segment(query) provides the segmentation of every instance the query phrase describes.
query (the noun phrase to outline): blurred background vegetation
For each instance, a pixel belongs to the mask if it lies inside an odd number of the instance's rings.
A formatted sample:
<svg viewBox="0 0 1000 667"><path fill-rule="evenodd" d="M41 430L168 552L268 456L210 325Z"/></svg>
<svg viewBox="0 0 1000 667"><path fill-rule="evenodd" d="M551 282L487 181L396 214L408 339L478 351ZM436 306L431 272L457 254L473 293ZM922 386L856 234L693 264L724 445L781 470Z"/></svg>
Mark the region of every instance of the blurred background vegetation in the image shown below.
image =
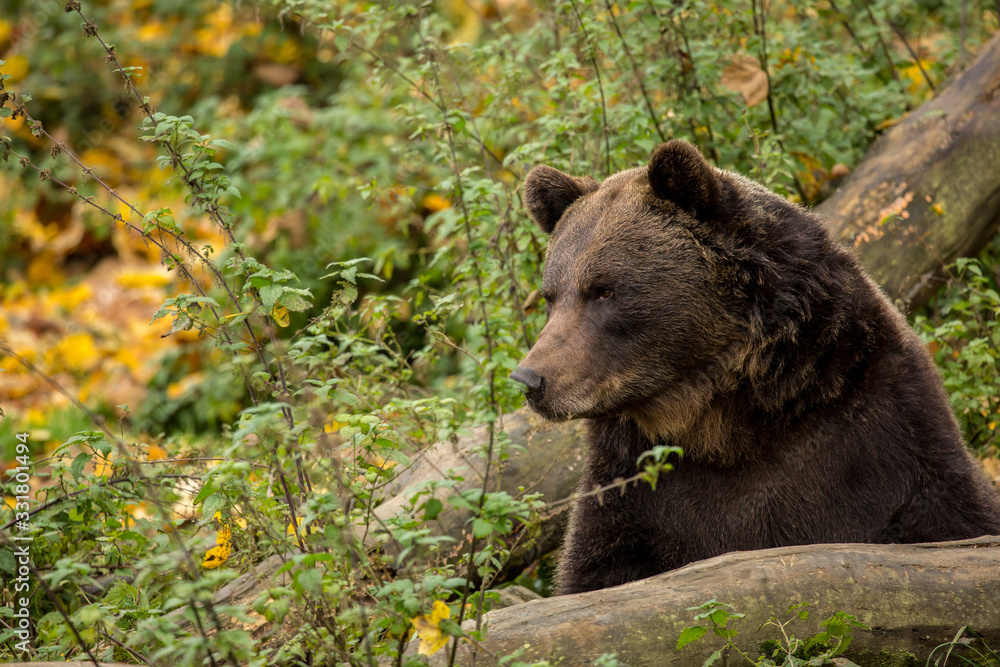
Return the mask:
<svg viewBox="0 0 1000 667"><path fill-rule="evenodd" d="M499 536L533 520L530 507L508 499L492 510L483 494L465 499L481 522L463 562L438 557L429 571L415 552L443 548L427 535L437 512L429 497L416 498L424 519L391 528L414 551L395 560L367 555L346 532L368 529L377 489L426 445L480 424L490 427L483 454L502 462L505 442L497 419L521 405L519 390L506 378L545 322L536 292L546 241L521 210L517 189L526 170L538 162L597 178L644 163L654 146L675 136L694 142L718 166L743 172L794 200L815 205L861 160L872 141L964 67L999 26L993 2L920 0L770 1L440 0L433 2L102 0L70 12L65 1L1 0L0 72L6 92L15 95L0 123L6 154L0 172L0 468L17 467L16 433L29 433L34 493L52 509L32 516L39 540L35 560L74 620L68 623L44 594L33 597L41 658L80 657L75 621L93 649L119 660L176 658L180 664L200 664L209 657L259 664L290 664L323 657L346 664L395 654L416 617L457 632L429 611L443 599L460 618L470 598L463 567L472 558L488 580L506 556ZM954 266L948 287L913 320L937 357L962 426L989 473L999 478L997 240L980 257ZM243 613L195 601L246 566L293 545L308 553L338 553L334 563L295 563L294 585L269 592L257 610L269 632L200 633L170 616L172 609L203 610L219 628ZM172 242L156 247L164 231L175 231L221 273ZM163 558L178 552L178 535L195 556L191 568ZM116 67L122 67L151 106L151 121ZM220 308L184 301L197 284ZM11 635L0 629L0 656L14 656ZM184 458L184 466L133 466ZM252 475L234 459L265 465ZM278 633L292 612L298 629Z"/></svg>

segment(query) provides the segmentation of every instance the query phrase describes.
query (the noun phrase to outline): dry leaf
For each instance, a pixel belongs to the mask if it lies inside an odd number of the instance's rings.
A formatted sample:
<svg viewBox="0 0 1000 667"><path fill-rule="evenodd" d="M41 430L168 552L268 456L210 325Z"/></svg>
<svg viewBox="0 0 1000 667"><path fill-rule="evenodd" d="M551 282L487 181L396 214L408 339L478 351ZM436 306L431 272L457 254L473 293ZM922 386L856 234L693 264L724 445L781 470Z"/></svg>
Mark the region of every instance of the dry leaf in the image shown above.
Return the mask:
<svg viewBox="0 0 1000 667"><path fill-rule="evenodd" d="M721 85L729 90L741 93L747 106L753 106L762 102L767 99L768 91L768 83L767 74L763 71L755 58L748 56L741 56L736 58L725 67L720 81Z"/></svg>

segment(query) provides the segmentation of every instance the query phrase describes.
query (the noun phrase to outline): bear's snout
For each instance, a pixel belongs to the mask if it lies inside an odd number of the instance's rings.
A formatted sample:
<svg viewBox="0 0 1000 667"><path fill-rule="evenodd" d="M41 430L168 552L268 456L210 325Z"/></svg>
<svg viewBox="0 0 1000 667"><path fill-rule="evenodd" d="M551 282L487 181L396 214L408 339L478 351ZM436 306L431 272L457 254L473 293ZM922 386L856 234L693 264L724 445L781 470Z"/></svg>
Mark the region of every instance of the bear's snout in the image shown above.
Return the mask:
<svg viewBox="0 0 1000 667"><path fill-rule="evenodd" d="M533 369L518 367L511 373L510 378L524 385L524 392L529 401L536 402L540 400L544 394L545 386L545 377L539 376Z"/></svg>

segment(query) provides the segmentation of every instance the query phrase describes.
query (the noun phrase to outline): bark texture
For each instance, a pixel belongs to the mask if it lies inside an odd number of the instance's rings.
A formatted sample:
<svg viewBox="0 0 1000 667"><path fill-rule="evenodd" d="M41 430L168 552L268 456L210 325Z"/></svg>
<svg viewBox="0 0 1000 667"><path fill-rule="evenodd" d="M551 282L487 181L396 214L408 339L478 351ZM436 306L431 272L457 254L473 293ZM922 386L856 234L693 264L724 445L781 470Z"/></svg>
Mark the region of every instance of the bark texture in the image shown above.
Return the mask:
<svg viewBox="0 0 1000 667"><path fill-rule="evenodd" d="M945 265L962 256L975 255L995 232L1000 221L1000 33L984 47L975 62L936 97L916 109L880 137L857 168L831 197L817 207L841 242L854 247L873 278L905 309L921 305L941 284Z"/></svg>
<svg viewBox="0 0 1000 667"><path fill-rule="evenodd" d="M654 666L697 667L724 643L711 633L678 652L675 645L682 629L693 624L694 612L687 610L715 598L732 604L747 616L732 626L740 631L734 643L755 657L761 641L779 638L776 627L761 627L769 618L800 602L810 603L808 620L795 619L787 628L800 639L820 632L819 622L839 611L849 612L870 627L872 631L856 630L847 657L862 665L922 664L937 645L950 641L963 624L976 629L992 647L1000 646L1000 536L957 542L915 545L827 544L730 553L640 581L605 590L537 600L487 613L488 631L483 645L500 657L528 645L520 660L564 658L560 665L588 665L603 653L616 652L620 663L631 667ZM461 646L455 665L472 665L471 646ZM480 649L476 661L480 666L494 664L494 660ZM446 650L432 656L431 665L447 664Z"/></svg>

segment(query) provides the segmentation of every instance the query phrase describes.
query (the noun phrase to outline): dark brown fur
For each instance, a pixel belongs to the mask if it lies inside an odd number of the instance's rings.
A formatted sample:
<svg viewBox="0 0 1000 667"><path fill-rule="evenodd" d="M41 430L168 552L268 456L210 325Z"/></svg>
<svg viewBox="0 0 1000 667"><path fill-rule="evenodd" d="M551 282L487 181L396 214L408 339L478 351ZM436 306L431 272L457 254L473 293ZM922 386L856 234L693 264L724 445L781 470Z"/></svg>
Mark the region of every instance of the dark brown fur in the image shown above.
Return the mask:
<svg viewBox="0 0 1000 667"><path fill-rule="evenodd" d="M799 544L839 542L900 543L956 539L1000 533L1000 502L965 448L937 372L924 346L850 253L835 244L816 217L741 176L710 167L694 146L675 140L656 149L648 166L621 172L598 184L544 167L534 168L523 185L526 208L551 236L543 282L550 320L513 377L525 383L531 407L550 419L588 418L589 458L580 491L636 474L636 457L660 442L682 446L685 453L654 489L642 484L576 502L561 563L559 591L571 593L621 584L725 552Z"/></svg>

